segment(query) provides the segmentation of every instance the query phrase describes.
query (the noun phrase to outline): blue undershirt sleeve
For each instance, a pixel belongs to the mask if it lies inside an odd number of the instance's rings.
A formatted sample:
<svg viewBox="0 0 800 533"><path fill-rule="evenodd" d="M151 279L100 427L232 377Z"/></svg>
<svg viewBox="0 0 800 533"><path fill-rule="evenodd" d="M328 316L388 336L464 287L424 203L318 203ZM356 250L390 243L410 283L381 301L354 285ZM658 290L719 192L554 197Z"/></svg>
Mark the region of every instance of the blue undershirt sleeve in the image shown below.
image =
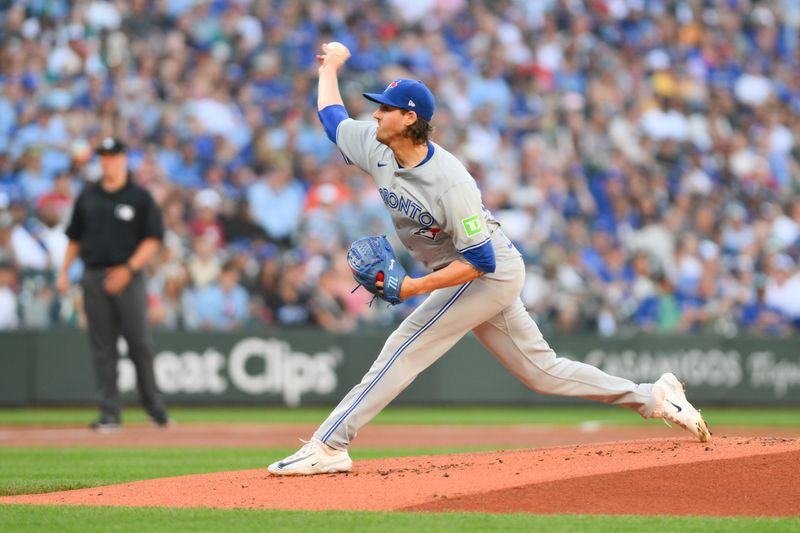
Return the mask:
<svg viewBox="0 0 800 533"><path fill-rule="evenodd" d="M318 111L318 115L328 138L335 144L336 142L336 134L338 126L341 122L349 117L346 109L343 105L337 104L327 106L320 111Z"/></svg>
<svg viewBox="0 0 800 533"><path fill-rule="evenodd" d="M489 239L481 245L467 250L462 253L463 257L471 264L480 271L488 273L493 273L496 268L496 264L494 252L491 239Z"/></svg>

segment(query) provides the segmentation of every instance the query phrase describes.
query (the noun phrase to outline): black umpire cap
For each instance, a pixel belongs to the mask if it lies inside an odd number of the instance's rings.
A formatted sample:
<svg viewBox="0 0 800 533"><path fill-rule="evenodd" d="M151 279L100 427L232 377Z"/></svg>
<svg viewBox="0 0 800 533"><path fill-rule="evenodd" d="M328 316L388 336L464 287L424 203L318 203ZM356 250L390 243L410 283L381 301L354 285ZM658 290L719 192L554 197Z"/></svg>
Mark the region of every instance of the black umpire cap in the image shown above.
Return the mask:
<svg viewBox="0 0 800 533"><path fill-rule="evenodd" d="M119 139L112 137L105 137L95 151L99 155L108 155L121 154L126 152L126 145Z"/></svg>

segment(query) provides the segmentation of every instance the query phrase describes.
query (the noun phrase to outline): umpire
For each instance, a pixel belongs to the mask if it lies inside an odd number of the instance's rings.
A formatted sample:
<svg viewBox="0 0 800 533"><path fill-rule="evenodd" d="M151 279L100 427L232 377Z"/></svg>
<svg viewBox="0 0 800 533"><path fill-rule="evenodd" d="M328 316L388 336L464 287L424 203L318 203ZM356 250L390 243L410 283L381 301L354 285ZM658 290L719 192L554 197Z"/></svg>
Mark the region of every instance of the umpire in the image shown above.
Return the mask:
<svg viewBox="0 0 800 533"><path fill-rule="evenodd" d="M147 295L142 270L152 256L158 251L163 235L161 214L150 194L143 188L133 183L128 174L125 144L118 139L104 138L97 150L102 170L102 179L96 184L88 185L77 198L70 223L66 232L69 242L65 257L57 279L57 289L63 293L69 288L68 270L78 254L86 266L82 283L89 336L100 399L100 416L90 426L102 433L121 429L121 403L117 384L119 355L116 344L120 333L127 341L130 357L135 366L141 403L155 425L165 427L171 423L155 382L152 343L147 321Z"/></svg>

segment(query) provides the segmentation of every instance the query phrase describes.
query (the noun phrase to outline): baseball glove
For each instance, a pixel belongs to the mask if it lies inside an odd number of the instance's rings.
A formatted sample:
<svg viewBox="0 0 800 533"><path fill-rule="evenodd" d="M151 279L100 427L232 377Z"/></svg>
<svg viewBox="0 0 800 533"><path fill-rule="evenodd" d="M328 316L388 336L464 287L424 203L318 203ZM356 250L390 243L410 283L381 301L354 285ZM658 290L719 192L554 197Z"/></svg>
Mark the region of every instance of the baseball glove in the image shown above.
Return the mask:
<svg viewBox="0 0 800 533"><path fill-rule="evenodd" d="M397 259L393 250L385 236L370 236L358 240L352 243L347 254L347 260L356 281L374 295L394 305L398 304L402 301L399 296L402 284L407 272ZM383 289L376 286L377 281L383 281Z"/></svg>

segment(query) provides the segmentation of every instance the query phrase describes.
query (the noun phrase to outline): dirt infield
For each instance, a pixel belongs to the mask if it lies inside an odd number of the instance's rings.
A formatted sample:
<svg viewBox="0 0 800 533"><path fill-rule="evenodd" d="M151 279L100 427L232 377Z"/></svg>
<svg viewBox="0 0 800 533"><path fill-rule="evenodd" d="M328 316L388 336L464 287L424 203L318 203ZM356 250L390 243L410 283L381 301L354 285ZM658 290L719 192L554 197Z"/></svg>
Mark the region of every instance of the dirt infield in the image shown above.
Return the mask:
<svg viewBox="0 0 800 533"><path fill-rule="evenodd" d="M712 443L702 444L684 436L676 437L674 430L669 437L531 449L356 461L353 473L291 478L270 476L264 469L165 478L56 493L0 498L0 503L272 509L407 511L454 511L559 513L644 514L743 516L800 516L800 485L796 481L796 468L800 461L800 442L797 438L730 436L718 430ZM421 427L376 426L359 437L359 445L366 446L393 438L395 448L400 434L413 435L415 446L431 445L414 432ZM580 432L570 428L549 428L551 434L568 429L562 439L581 435L596 438L606 430ZM470 442L454 441L456 434L448 433L449 446L477 444L478 440L472 428L461 428ZM179 432L149 430L164 443ZM523 427L518 430L529 440L541 428ZM294 438L300 426L292 426L287 431ZM653 431L657 428L649 427L628 429ZM513 441L513 430L503 438ZM500 429L494 427L495 440Z"/></svg>

